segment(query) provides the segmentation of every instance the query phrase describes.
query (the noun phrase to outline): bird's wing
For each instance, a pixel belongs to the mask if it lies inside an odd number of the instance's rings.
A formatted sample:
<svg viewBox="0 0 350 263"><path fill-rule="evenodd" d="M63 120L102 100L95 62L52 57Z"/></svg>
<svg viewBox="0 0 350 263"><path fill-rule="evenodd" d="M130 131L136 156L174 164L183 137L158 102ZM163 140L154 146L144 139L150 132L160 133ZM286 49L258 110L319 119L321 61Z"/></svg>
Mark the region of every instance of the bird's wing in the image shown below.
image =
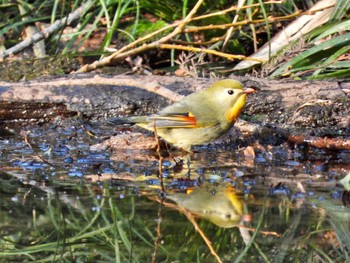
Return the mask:
<svg viewBox="0 0 350 263"><path fill-rule="evenodd" d="M212 110L208 107L201 107L195 106L207 100L204 93L196 92L198 93L193 93L185 98L181 101L175 103L165 108L157 114L149 117L147 122L149 122L148 127L156 125L157 128L191 128L208 127L213 126L217 124L217 120L210 118L208 112Z"/></svg>
<svg viewBox="0 0 350 263"><path fill-rule="evenodd" d="M149 118L149 122L148 126L150 126L154 125L158 128L194 128L198 127L196 117L190 112L186 112L188 113L165 113L157 115L150 116Z"/></svg>

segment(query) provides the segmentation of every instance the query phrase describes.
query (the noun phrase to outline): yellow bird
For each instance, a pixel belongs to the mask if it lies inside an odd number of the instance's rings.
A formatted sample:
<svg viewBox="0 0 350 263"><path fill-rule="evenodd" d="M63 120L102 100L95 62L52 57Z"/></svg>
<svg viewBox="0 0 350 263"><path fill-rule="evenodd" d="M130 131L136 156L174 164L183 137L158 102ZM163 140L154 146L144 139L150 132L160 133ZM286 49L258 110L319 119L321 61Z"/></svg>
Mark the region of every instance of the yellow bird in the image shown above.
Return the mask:
<svg viewBox="0 0 350 263"><path fill-rule="evenodd" d="M244 88L242 83L236 80L228 79L220 80L207 89L195 92L187 96L181 100L166 107L156 114L149 116L136 116L128 119L128 123L134 123L141 127L152 131L156 130L157 135L177 147L181 148L190 153L192 145L200 145L209 143L213 141L230 130L233 125L242 111L246 101L247 94L255 92L255 88Z"/></svg>

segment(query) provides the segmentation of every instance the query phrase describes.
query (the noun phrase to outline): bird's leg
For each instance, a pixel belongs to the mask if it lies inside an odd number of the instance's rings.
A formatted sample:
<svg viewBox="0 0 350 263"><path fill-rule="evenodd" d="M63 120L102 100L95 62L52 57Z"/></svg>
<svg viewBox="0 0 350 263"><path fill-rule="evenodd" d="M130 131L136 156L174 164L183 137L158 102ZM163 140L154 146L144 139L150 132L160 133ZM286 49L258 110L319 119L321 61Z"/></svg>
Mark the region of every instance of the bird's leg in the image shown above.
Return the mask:
<svg viewBox="0 0 350 263"><path fill-rule="evenodd" d="M191 173L191 166L190 168L191 162L191 158L190 153L187 152L187 154L181 157L182 164L186 164L187 166L187 172L186 174L188 178L190 177Z"/></svg>
<svg viewBox="0 0 350 263"><path fill-rule="evenodd" d="M155 120L153 122L154 130L154 134L156 139L157 145L157 151L159 158L159 164L158 166L160 182L162 193L165 193L165 190L163 180L163 175L162 177L163 171L162 166L163 162L163 158L161 154L160 143L159 138L157 134L157 130Z"/></svg>
<svg viewBox="0 0 350 263"><path fill-rule="evenodd" d="M169 155L175 163L174 170L176 172L181 172L186 164L187 168L187 172L186 174L189 178L190 177L191 167L191 158L190 156L192 152L191 153L187 151L186 152L184 155L184 151L183 148L180 156L173 156L169 151Z"/></svg>
<svg viewBox="0 0 350 263"><path fill-rule="evenodd" d="M189 158L185 158L187 159L186 164L187 162L187 166L188 172L187 173L188 179L190 177L191 173L191 166L190 168L191 160L190 155L185 156Z"/></svg>

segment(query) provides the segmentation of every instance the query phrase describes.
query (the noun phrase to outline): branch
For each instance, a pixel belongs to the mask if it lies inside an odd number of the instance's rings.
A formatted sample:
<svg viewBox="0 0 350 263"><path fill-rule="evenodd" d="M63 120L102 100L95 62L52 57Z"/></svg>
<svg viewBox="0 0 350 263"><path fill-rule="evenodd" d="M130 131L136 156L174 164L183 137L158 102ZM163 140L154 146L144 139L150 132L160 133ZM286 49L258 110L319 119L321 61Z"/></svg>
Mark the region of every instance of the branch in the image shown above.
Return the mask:
<svg viewBox="0 0 350 263"><path fill-rule="evenodd" d="M243 55L234 55L209 49L201 48L190 47L186 46L178 45L165 44L161 44L160 43L159 48L164 49L170 49L181 50L197 52L201 52L218 56L223 57L229 60L239 59L240 60L252 60L260 62L264 62L264 60L253 58L254 59L245 56Z"/></svg>
<svg viewBox="0 0 350 263"><path fill-rule="evenodd" d="M195 48L168 44L174 41L174 37L182 33L198 32L202 30L223 29L238 27L244 25L257 24L266 22L265 19L250 20L220 25L213 25L198 27L185 28L190 22L221 15L234 11L255 7L259 8L261 3L243 6L232 6L224 10L217 12L200 16L194 17L202 3L204 0L199 0L189 14L182 20L174 23L147 35L125 46L116 52L101 60L88 65L85 65L78 70L79 73L92 71L117 61L120 61L130 56L134 56L152 49L160 48L169 49L194 51L195 52L202 52L226 58L230 60L236 59L243 60L252 60L261 63L265 61L260 59L256 60L255 58L252 59L245 56L230 54L207 49ZM269 22L274 22L284 20L288 20L307 13L298 11L293 14L285 16L275 17L269 17ZM176 28L172 32L156 41L147 44L145 42L162 33L172 28ZM280 4L282 1L268 1L263 4ZM192 45L188 41L185 45ZM205 42L206 45L211 42ZM313 11L317 12L318 10Z"/></svg>
<svg viewBox="0 0 350 263"><path fill-rule="evenodd" d="M129 56L137 54L141 52L147 51L147 50L156 48L160 43L165 43L175 36L181 33L184 27L189 23L191 19L198 10L200 6L204 0L199 0L185 19L180 22L174 30L173 32L168 35L163 37L157 41L155 41L147 45L143 45L125 53L121 53L129 47L137 44L140 40L131 44L126 47L99 61L95 61L94 63L84 66L76 72L86 72L91 71L109 64L113 61L118 59L119 60L124 59ZM147 39L151 37L145 37L142 39Z"/></svg>
<svg viewBox="0 0 350 263"><path fill-rule="evenodd" d="M121 48L121 49L114 53L115 54L119 54L131 48L133 48L137 45L146 41L163 32L169 29L179 26L184 21L178 21L174 23L169 25L168 25L145 36L136 40L128 45ZM188 19L187 23L212 17L217 16L223 15L230 12L235 11L239 8L235 6L232 6L232 7L213 13L200 16L191 18ZM241 7L241 9L246 9L254 7L260 7L260 3L256 4L254 4ZM269 1L264 3L265 5L268 4L280 4L283 2L279 0L277 1Z"/></svg>
<svg viewBox="0 0 350 263"><path fill-rule="evenodd" d="M238 27L246 25L255 24L265 23L267 21L264 19L257 19L255 20L246 20L238 22L225 24L214 25L210 25L198 27L194 27L188 28L184 30L184 33L191 33L208 30L227 29L227 28ZM275 17L271 16L268 18L268 22L272 23L278 21L284 21L293 19L302 15L308 14L310 12L306 12L296 11L295 13L288 15Z"/></svg>
<svg viewBox="0 0 350 263"><path fill-rule="evenodd" d="M45 29L35 34L28 38L27 38L18 44L12 47L1 53L0 54L0 60L19 52L24 49L37 42L43 39L48 38L51 34L65 26L69 25L75 20L81 17L85 12L89 10L92 5L93 5L94 1L90 0L87 1L87 2L83 4L78 8L67 16L59 20L55 21L52 25Z"/></svg>
<svg viewBox="0 0 350 263"><path fill-rule="evenodd" d="M258 8L261 7L261 4L259 3L255 4L247 5L241 7L235 6L233 6L224 10L219 11L217 12L204 15L196 17L191 20L192 21L200 20L208 18L215 16L221 16L233 11L234 11L256 7ZM271 4L282 4L283 1L279 0L275 1L272 1L264 2L264 5Z"/></svg>
<svg viewBox="0 0 350 263"><path fill-rule="evenodd" d="M322 149L343 150L350 150L350 139L342 138L330 138L324 137L326 138L312 136L292 135L288 137L288 141L289 141L296 144L305 144L309 146Z"/></svg>

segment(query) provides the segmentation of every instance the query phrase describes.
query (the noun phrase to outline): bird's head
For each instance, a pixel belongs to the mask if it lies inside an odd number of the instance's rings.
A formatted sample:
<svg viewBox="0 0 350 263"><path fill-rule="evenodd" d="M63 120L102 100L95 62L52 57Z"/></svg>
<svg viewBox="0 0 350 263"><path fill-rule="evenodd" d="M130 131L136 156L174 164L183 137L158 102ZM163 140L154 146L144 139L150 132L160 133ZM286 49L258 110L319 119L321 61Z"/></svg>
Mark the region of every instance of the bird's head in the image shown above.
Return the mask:
<svg viewBox="0 0 350 263"><path fill-rule="evenodd" d="M236 80L228 79L218 81L211 86L208 90L208 94L213 105L215 104L214 108L227 122L234 123L238 117L242 110L245 104L247 95L248 94L255 92L255 88L245 88L242 83Z"/></svg>

